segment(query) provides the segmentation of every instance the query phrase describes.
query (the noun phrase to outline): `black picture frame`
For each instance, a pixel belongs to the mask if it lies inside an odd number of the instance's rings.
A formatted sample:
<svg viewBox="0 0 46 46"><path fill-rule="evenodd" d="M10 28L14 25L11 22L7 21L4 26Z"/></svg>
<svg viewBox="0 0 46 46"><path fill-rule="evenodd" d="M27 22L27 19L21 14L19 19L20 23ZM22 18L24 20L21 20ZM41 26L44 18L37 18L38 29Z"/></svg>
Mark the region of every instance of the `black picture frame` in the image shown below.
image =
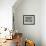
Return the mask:
<svg viewBox="0 0 46 46"><path fill-rule="evenodd" d="M35 25L35 15L23 15L23 24L26 25Z"/></svg>

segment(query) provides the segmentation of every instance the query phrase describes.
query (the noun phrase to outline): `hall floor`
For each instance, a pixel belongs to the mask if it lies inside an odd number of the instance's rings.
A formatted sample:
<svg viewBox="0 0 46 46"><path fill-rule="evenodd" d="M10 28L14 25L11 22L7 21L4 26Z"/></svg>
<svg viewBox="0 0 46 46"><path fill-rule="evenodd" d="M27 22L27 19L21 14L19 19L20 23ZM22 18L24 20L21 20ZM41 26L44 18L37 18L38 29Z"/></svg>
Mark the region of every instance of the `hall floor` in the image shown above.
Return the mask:
<svg viewBox="0 0 46 46"><path fill-rule="evenodd" d="M2 43L0 46L16 46L15 43L15 39L11 40L6 40L6 42Z"/></svg>

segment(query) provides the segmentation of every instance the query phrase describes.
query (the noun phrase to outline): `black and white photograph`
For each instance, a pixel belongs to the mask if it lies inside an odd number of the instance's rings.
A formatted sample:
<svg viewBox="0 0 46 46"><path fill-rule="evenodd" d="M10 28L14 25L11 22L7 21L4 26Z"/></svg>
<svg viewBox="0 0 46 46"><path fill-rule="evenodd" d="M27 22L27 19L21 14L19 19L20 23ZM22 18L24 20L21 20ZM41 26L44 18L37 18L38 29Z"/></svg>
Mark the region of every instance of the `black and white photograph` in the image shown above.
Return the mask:
<svg viewBox="0 0 46 46"><path fill-rule="evenodd" d="M0 0L0 46L46 46L46 0Z"/></svg>
<svg viewBox="0 0 46 46"><path fill-rule="evenodd" d="M24 15L23 18L23 24L26 25L34 25L35 23L35 15Z"/></svg>

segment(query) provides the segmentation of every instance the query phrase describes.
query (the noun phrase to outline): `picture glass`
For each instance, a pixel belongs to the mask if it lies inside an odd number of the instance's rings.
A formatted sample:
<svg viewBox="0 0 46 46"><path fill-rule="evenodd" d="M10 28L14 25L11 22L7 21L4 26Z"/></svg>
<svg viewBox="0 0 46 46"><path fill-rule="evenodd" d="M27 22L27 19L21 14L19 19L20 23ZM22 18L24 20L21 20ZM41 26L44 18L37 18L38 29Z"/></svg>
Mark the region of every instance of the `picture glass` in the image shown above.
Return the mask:
<svg viewBox="0 0 46 46"><path fill-rule="evenodd" d="M26 24L31 25L29 24L34 25L35 23L35 16L33 15L24 15L23 18L23 24Z"/></svg>

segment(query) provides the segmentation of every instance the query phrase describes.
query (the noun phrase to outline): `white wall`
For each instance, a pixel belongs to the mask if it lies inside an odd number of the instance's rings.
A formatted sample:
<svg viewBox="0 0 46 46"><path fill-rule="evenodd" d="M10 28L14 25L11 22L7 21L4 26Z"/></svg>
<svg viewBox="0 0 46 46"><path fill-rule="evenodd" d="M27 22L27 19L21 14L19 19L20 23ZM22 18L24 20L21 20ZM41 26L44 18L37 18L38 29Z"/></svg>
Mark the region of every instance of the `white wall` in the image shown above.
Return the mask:
<svg viewBox="0 0 46 46"><path fill-rule="evenodd" d="M41 20L40 18L41 26L41 36L42 40L41 38L42 42L42 46L46 46L46 0L42 0L41 4L42 2L41 9L42 9L41 12L41 18L40 16Z"/></svg>
<svg viewBox="0 0 46 46"><path fill-rule="evenodd" d="M22 32L24 35L25 38L27 37L28 39L31 39L35 41L36 46L41 46L41 28L40 28L41 26L40 26L40 15L41 15L41 0L22 0L22 2L21 3L19 3L19 5L17 5L17 3L13 6L14 19L15 19L15 22L14 23L15 23L15 29L17 29L18 30L18 32ZM23 15L35 15L35 25L23 25ZM21 1L21 0L20 0ZM16 5L17 5L17 6Z"/></svg>
<svg viewBox="0 0 46 46"><path fill-rule="evenodd" d="M22 1L21 4L18 0L19 3L15 3L15 5L13 7L13 11L15 18L14 17L15 21L14 24L15 22L15 29L19 30L18 31L23 33L25 38L26 37L29 39L33 39L36 43L35 42L36 46L45 46L46 46L46 0L40 0L42 1L38 0L22 0ZM30 15L34 14L35 16L35 25L23 25L23 15L27 15L25 14ZM28 35L27 36L27 34L28 34ZM40 44L41 44L42 45L40 45ZM20 1L21 1L21 0L20 0Z"/></svg>
<svg viewBox="0 0 46 46"><path fill-rule="evenodd" d="M10 29L12 28L12 8L13 4L17 1L15 0L0 0L0 27L6 27Z"/></svg>

